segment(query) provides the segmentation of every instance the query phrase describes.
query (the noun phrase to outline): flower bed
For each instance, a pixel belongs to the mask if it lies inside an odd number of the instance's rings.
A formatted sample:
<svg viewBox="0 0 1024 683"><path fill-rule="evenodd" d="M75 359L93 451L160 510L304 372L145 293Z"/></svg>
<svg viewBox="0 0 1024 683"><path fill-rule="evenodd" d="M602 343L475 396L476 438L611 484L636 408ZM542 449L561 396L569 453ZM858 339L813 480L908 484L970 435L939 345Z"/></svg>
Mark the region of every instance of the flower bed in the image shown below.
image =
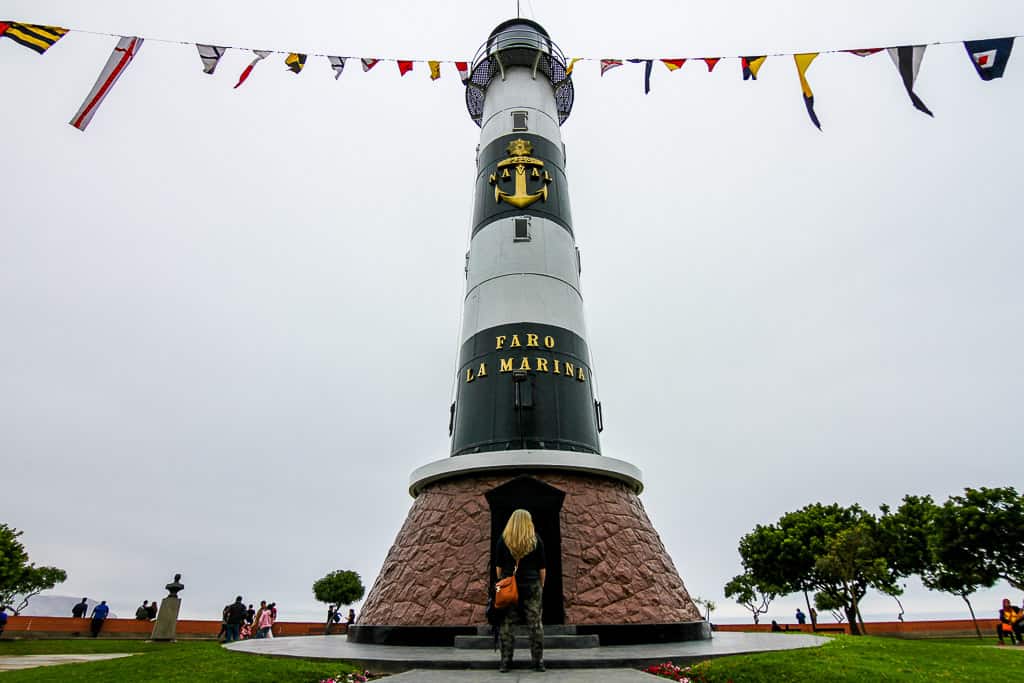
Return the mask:
<svg viewBox="0 0 1024 683"><path fill-rule="evenodd" d="M707 680L701 672L694 671L691 667L680 667L670 661L659 664L650 666L642 671L663 678L684 683L702 683Z"/></svg>
<svg viewBox="0 0 1024 683"><path fill-rule="evenodd" d="M340 674L330 678L320 680L319 683L365 683L380 677L368 671L364 671L361 673L353 672L346 675Z"/></svg>

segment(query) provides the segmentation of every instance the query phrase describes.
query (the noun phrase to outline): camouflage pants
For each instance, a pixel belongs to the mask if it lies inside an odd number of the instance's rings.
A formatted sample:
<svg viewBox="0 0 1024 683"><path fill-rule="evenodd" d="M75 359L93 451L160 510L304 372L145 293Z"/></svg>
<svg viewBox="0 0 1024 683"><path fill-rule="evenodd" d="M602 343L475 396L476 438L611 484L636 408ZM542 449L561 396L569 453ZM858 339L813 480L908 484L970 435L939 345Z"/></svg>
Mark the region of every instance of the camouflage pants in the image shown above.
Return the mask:
<svg viewBox="0 0 1024 683"><path fill-rule="evenodd" d="M533 663L543 659L543 628L541 623L542 615L542 589L539 579L519 585L520 599L518 607L509 608L500 627L500 647L502 661L511 663L514 652L514 638L513 625L522 620L529 627L529 637L531 656Z"/></svg>

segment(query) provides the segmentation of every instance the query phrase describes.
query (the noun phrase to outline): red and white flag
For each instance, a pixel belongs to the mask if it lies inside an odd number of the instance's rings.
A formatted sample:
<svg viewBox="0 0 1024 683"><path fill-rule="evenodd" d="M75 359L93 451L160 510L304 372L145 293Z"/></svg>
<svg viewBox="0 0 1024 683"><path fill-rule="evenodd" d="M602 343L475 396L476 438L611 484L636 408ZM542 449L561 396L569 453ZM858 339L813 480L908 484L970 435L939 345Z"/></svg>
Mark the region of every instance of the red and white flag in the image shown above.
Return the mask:
<svg viewBox="0 0 1024 683"><path fill-rule="evenodd" d="M614 68L622 66L622 60L616 59L600 59L600 71L601 77L608 71Z"/></svg>
<svg viewBox="0 0 1024 683"><path fill-rule="evenodd" d="M362 58L361 61L364 72L367 72L375 66L381 60L374 58Z"/></svg>
<svg viewBox="0 0 1024 683"><path fill-rule="evenodd" d="M461 80L463 84L467 84L470 76L469 72L468 63L463 61L456 61L455 66L458 71Z"/></svg>
<svg viewBox="0 0 1024 683"><path fill-rule="evenodd" d="M245 68L241 74L238 81L234 87L236 89L244 83L251 73L255 65L260 61L271 55L273 51L253 50L256 56Z"/></svg>
<svg viewBox="0 0 1024 683"><path fill-rule="evenodd" d="M77 113L69 123L81 131L85 130L100 105L126 68L131 62L143 43L143 38L135 36L121 37L96 81Z"/></svg>

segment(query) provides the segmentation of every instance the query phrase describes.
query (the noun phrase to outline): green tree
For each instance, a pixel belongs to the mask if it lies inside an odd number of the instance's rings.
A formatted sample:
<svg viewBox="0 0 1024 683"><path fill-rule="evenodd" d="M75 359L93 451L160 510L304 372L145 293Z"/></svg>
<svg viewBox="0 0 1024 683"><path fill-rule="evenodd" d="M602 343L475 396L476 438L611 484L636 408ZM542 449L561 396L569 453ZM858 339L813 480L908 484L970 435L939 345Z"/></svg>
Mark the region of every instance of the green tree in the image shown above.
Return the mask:
<svg viewBox="0 0 1024 683"><path fill-rule="evenodd" d="M29 556L19 539L23 532L5 524L0 524L0 606L9 606L17 616L23 611L31 598L43 591L50 589L66 580L67 576L65 571L55 567L37 567L29 561Z"/></svg>
<svg viewBox="0 0 1024 683"><path fill-rule="evenodd" d="M710 615L717 607L716 603L712 600L699 597L693 597L692 599L695 604L705 609L705 621L710 622Z"/></svg>
<svg viewBox="0 0 1024 683"><path fill-rule="evenodd" d="M754 623L758 624L760 615L766 613L769 605L779 595L775 587L767 587L758 582L749 570L732 578L724 587L724 593L727 598L733 598L752 613Z"/></svg>
<svg viewBox="0 0 1024 683"><path fill-rule="evenodd" d="M980 588L993 586L1000 576L991 554L983 545L991 542L986 532L978 532L986 524L977 518L977 508L972 505L964 506L962 497L951 497L940 507L935 508L929 535L929 557L920 573L922 582L927 588L960 596L968 607L978 638L982 636L969 596Z"/></svg>
<svg viewBox="0 0 1024 683"><path fill-rule="evenodd" d="M932 563L932 538L938 507L930 496L905 495L898 509L893 513L887 504L881 506L882 514L879 519L878 531L880 543L886 548L886 557L893 572L902 578L915 574L919 575Z"/></svg>
<svg viewBox="0 0 1024 683"><path fill-rule="evenodd" d="M885 550L878 541L877 523L873 517L868 515L853 526L839 531L827 540L824 552L816 559L815 572L819 579L820 592L816 597L817 606L829 609L841 607L846 614L853 634L855 625L859 622L860 630L865 631L864 622L859 610L859 603L869 587L873 587L888 595L899 595L902 591L885 557Z"/></svg>
<svg viewBox="0 0 1024 683"><path fill-rule="evenodd" d="M802 591L810 613L810 600L808 594L808 580L814 564L814 556L808 545L788 529L781 528L782 519L778 525L757 525L754 530L740 539L739 550L746 573L750 573L759 584L776 587L779 596Z"/></svg>
<svg viewBox="0 0 1024 683"><path fill-rule="evenodd" d="M816 503L783 515L775 525L760 525L740 540L739 550L745 567L761 585L776 586L781 594L802 591L810 613L809 591L816 591L815 604L824 609L840 608L845 612L852 634L860 634L856 608L868 586L888 592L899 592L899 588L885 558L884 548L872 538L877 526L876 518L858 505L846 507Z"/></svg>
<svg viewBox="0 0 1024 683"><path fill-rule="evenodd" d="M328 618L325 625L325 633L329 633L333 614L339 611L342 606L347 606L363 597L365 590L358 573L348 570L336 570L315 581L312 587L316 600L329 604Z"/></svg>
<svg viewBox="0 0 1024 683"><path fill-rule="evenodd" d="M983 487L978 489L966 488L963 496L952 496L943 507L951 505L959 509L955 519L960 528L956 538L966 553L974 555L979 564L980 574L989 575L993 574L1006 581L1019 590L1024 590L1024 564L1021 560L1021 550L1024 546L1024 497L1012 487L990 488Z"/></svg>

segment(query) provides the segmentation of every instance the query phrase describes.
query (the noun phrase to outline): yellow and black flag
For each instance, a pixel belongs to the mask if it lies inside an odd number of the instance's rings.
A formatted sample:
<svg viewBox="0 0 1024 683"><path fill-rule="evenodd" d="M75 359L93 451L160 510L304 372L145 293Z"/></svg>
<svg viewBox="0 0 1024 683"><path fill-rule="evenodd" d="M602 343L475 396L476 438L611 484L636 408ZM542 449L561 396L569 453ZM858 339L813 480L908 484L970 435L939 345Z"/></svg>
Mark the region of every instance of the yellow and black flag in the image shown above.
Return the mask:
<svg viewBox="0 0 1024 683"><path fill-rule="evenodd" d="M796 65L803 95L807 111L812 123L821 131L821 126L814 109L814 98L813 93L806 79L806 71L810 65L819 53L807 53L803 54L793 54Z"/></svg>
<svg viewBox="0 0 1024 683"><path fill-rule="evenodd" d="M300 73L306 63L307 55L300 53L291 53L286 57L285 62L287 68L296 74Z"/></svg>
<svg viewBox="0 0 1024 683"><path fill-rule="evenodd" d="M58 40L67 33L68 29L52 26L46 26L0 21L0 36L7 37L28 48L42 54Z"/></svg>
<svg viewBox="0 0 1024 683"><path fill-rule="evenodd" d="M766 56L743 56L741 60L743 80L757 79L758 72L761 66L766 59Z"/></svg>

